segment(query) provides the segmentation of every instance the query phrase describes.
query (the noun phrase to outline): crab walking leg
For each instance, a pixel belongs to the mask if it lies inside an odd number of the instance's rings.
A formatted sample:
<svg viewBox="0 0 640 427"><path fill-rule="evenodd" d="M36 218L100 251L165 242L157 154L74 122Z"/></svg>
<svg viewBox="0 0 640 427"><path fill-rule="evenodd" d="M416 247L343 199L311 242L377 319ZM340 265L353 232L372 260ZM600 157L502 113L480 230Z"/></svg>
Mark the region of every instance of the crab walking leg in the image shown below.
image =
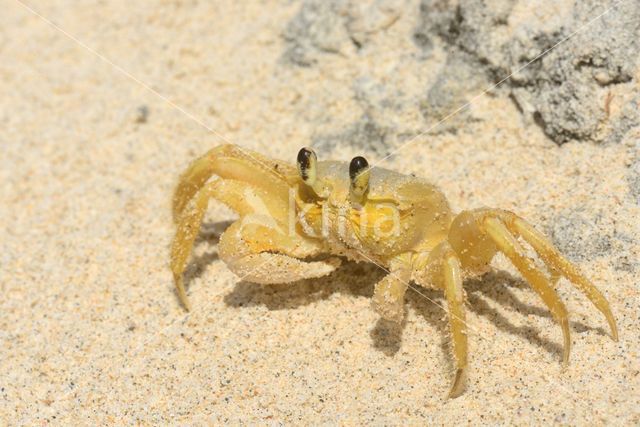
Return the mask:
<svg viewBox="0 0 640 427"><path fill-rule="evenodd" d="M580 273L576 267L560 254L558 250L539 232L532 226L524 220L514 215L506 218L505 223L509 229L521 237L534 248L541 258L550 268L556 275L562 275L577 286L606 318L611 330L612 337L616 342L618 339L618 335L616 323L608 302L601 292L587 279Z"/></svg>
<svg viewBox="0 0 640 427"><path fill-rule="evenodd" d="M173 214L174 222L178 224L181 214L189 202L200 189L204 186L208 179L212 176L214 172L210 159L210 155L208 152L207 155L201 157L192 162L185 172L180 176L179 182L175 190L173 198Z"/></svg>
<svg viewBox="0 0 640 427"><path fill-rule="evenodd" d="M241 216L256 211L256 200L269 200L265 197L260 197L260 190L254 189L248 184L233 180L226 180L218 179L202 187L197 194L186 206L179 215L176 233L171 246L171 260L170 264L179 298L186 309L190 311L190 306L185 292L183 280L183 273L192 250L195 239L199 231L202 220L210 199L214 198L227 205ZM268 210L269 206L263 203L264 210ZM242 193L247 197L237 197ZM275 206L270 209L276 210Z"/></svg>
<svg viewBox="0 0 640 427"><path fill-rule="evenodd" d="M548 280L545 276L524 253L524 251L516 239L507 228L502 221L494 217L485 217L481 224L481 226L492 239L498 247L511 261L531 286L540 296L562 328L564 341L563 364L568 364L571 345L567 310L555 291L550 285Z"/></svg>
<svg viewBox="0 0 640 427"><path fill-rule="evenodd" d="M286 203L289 188L287 184L287 177L295 173L295 168L283 162L266 158L258 153L230 145L221 145L210 150L205 154L192 162L189 166L181 175L173 197L173 219L177 223L182 212L190 201L214 174L223 179L239 180L258 188L269 191L272 197L280 199Z"/></svg>
<svg viewBox="0 0 640 427"><path fill-rule="evenodd" d="M274 249L274 242L284 243L288 236L263 226L259 227L261 231L257 232L249 216L232 224L223 234L219 243L219 255L231 271L251 282L262 284L289 283L304 279L321 277L329 274L339 267L341 262L339 258L331 258L321 261L302 261L291 256L279 253L267 252ZM295 242L290 241L285 245L291 247L295 246ZM252 232L247 232L243 229L246 224Z"/></svg>
<svg viewBox="0 0 640 427"><path fill-rule="evenodd" d="M395 273L391 273L386 276L376 283L372 303L374 310L384 319L398 323L402 322L404 315L404 299L408 284L409 276L398 277Z"/></svg>
<svg viewBox="0 0 640 427"><path fill-rule="evenodd" d="M462 277L460 261L452 251L443 258L443 274L450 326L453 342L453 350L456 363L456 373L449 394L450 399L458 396L463 392L466 381L468 345L464 305L464 295L462 285Z"/></svg>
<svg viewBox="0 0 640 427"><path fill-rule="evenodd" d="M407 288L411 279L411 269L401 268L396 269L392 266L388 275L381 279L375 286L374 294L372 302L375 311L384 319L398 323L401 322L404 316L404 299Z"/></svg>

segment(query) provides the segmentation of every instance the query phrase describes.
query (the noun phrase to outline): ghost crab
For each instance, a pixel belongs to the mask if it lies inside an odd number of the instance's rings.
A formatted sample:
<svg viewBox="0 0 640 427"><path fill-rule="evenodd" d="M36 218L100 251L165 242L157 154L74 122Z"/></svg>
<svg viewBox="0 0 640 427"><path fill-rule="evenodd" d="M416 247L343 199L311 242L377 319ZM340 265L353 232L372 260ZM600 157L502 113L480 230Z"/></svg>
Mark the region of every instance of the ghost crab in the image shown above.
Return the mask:
<svg viewBox="0 0 640 427"><path fill-rule="evenodd" d="M297 167L232 145L223 145L215 148L193 162L182 175L173 197L173 216L178 228L171 249L171 267L180 301L189 309L182 277L209 200L213 198L227 205L241 216L220 236L219 255L231 271L249 281L262 284L283 283L324 276L339 268L341 257L378 264L390 273L375 285L373 306L383 318L398 322L402 320L404 295L411 280L421 286L443 290L446 298L456 370L449 395L454 398L463 392L467 367L467 328L465 318L465 295L462 285L465 277L485 272L497 251L503 252L540 297L561 327L564 340L563 363L568 363L570 348L568 312L553 287L560 277L566 277L603 313L610 326L612 338L617 341L616 324L608 303L600 291L560 254L548 240L523 219L506 210L483 208L452 214L446 199L439 189L425 180L376 167L370 168L365 158L357 157L350 162L319 161L312 149L302 148L297 156ZM519 238L532 247L546 267L547 273L526 255Z"/></svg>

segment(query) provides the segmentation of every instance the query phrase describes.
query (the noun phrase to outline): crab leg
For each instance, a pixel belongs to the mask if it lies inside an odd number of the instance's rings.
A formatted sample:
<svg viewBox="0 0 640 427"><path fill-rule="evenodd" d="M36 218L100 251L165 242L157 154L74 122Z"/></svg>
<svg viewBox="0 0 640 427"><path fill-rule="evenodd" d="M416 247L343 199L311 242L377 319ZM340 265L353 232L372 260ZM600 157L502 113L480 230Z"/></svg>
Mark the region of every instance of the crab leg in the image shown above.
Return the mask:
<svg viewBox="0 0 640 427"><path fill-rule="evenodd" d="M509 229L521 237L534 248L541 258L550 268L554 272L558 275L562 275L575 284L578 289L587 297L606 318L611 330L612 337L616 342L618 339L618 335L616 323L608 302L601 292L587 279L580 273L576 267L560 254L557 250L541 233L536 230L528 223L522 219L514 215L510 215L506 218L505 223Z"/></svg>
<svg viewBox="0 0 640 427"><path fill-rule="evenodd" d="M384 319L400 323L404 316L404 299L407 288L411 279L411 271L410 264L407 265L407 260L399 257L391 261L389 268L389 274L380 280L375 286L374 294L372 302L374 308L377 313L381 315Z"/></svg>
<svg viewBox="0 0 640 427"><path fill-rule="evenodd" d="M192 162L181 176L173 197L173 213L174 221L178 224L180 215L190 201L206 183L211 176L216 175L221 178L239 180L268 191L272 198L280 199L286 204L289 188L286 180L288 175L295 175L295 170L288 164L275 160L269 159L257 153L240 148L233 145L222 145L212 149L201 157Z"/></svg>
<svg viewBox="0 0 640 427"><path fill-rule="evenodd" d="M214 198L227 205L241 216L254 212L258 209L263 210L265 215L271 214L276 215L281 214L280 210L284 211L285 207L276 202L268 203L271 199L267 197L266 192L254 188L243 182L232 180L218 179L207 184L199 190L195 197L180 210L177 220L177 230L171 248L171 268L179 297L186 309L190 309L183 282L183 273L192 250L195 239L199 231L202 220L210 199Z"/></svg>
<svg viewBox="0 0 640 427"><path fill-rule="evenodd" d="M465 389L468 363L468 345L466 315L464 306L465 298L463 287L463 266L461 260L448 241L444 241L428 253L428 257L425 262L424 253L413 259L414 279L420 286L431 287L436 286L443 289L447 302L447 310L450 328L452 348L456 367L454 379L451 386L448 397L454 398L460 395Z"/></svg>
<svg viewBox="0 0 640 427"><path fill-rule="evenodd" d="M539 295L547 306L556 320L560 324L563 333L564 341L563 363L568 364L571 345L567 310L555 291L551 286L545 275L534 265L533 261L524 255L525 252L516 239L507 228L502 221L494 217L488 216L482 221L481 226L496 244L501 251L507 256L531 286Z"/></svg>
<svg viewBox="0 0 640 427"><path fill-rule="evenodd" d="M445 290L445 295L447 300L450 326L453 342L453 348L456 365L456 373L449 394L450 399L458 396L463 392L466 380L467 362L467 335L464 305L464 297L462 285L462 277L460 261L452 250L443 258L443 271Z"/></svg>

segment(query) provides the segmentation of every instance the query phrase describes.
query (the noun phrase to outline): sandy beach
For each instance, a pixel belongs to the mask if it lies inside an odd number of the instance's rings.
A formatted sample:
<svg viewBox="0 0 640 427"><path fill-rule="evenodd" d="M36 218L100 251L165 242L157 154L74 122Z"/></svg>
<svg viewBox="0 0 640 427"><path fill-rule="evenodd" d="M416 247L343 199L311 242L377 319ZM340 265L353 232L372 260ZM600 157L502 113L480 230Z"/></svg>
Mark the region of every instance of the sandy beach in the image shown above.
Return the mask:
<svg viewBox="0 0 640 427"><path fill-rule="evenodd" d="M468 84L462 91L447 82L448 103L437 106L435 91L453 60L450 47L435 39L426 44L415 29L427 27L418 0L361 3L360 9L351 2L331 16L348 17L346 25L319 26L303 2L103 1L5 1L0 16L0 327L0 425L109 425L332 424L415 425L491 424L638 425L640 417L640 127L620 118L640 108L640 67L630 68L629 77L590 90L590 100L600 120L585 138L578 130L551 126L541 103L547 92L523 92L523 88L501 86L483 93L496 80L472 70L466 78L450 71ZM175 231L170 200L179 175L195 157L222 143L233 143L293 163L300 146L312 145L323 159L347 160L363 155L380 166L424 177L441 187L455 211L485 206L514 210L544 232L596 285L610 302L620 333L619 342L612 341L604 317L565 279L556 286L570 313L572 348L570 366L562 368L562 332L540 299L502 254L495 258L491 273L466 282L470 369L466 392L457 399L446 399L453 371L443 293L425 289L407 291L405 321L399 326L381 320L371 306L374 284L385 275L376 265L347 263L331 276L287 285L257 285L240 280L217 257L218 238L236 215L221 204L211 203L186 276L193 311L186 313L177 298L169 265L169 248ZM531 15L511 10L506 31L526 25ZM524 99L539 110L527 116Z"/></svg>

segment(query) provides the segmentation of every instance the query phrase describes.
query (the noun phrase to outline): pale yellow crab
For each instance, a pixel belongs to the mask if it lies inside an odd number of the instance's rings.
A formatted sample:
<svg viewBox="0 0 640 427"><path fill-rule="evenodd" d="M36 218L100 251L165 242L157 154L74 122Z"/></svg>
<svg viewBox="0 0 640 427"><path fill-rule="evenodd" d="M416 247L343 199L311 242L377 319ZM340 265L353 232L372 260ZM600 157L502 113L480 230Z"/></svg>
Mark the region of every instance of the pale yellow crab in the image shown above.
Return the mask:
<svg viewBox="0 0 640 427"><path fill-rule="evenodd" d="M453 214L445 197L438 188L422 179L376 167L370 168L364 158L356 157L351 162L317 161L316 154L306 147L299 151L296 167L232 145L223 145L215 148L193 162L181 176L173 201L173 216L178 228L171 249L171 265L178 294L185 307L189 308L182 277L204 214L211 197L225 204L241 216L220 236L219 255L231 271L248 281L264 284L290 282L327 275L339 267L342 257L352 260L374 262L390 273L375 285L373 305L383 318L399 322L402 318L404 294L410 282L429 288L442 289L446 297L456 370L449 396L458 396L464 389L467 364L467 328L465 318L463 281L466 277L485 272L495 254L501 250L543 300L562 329L564 341L563 362L568 363L570 348L568 312L552 286L562 275L578 287L607 318L613 339L617 340L616 324L608 303L602 293L556 250L546 238L520 217L505 210L484 208ZM546 266L545 272L525 252L518 237L532 247Z"/></svg>

